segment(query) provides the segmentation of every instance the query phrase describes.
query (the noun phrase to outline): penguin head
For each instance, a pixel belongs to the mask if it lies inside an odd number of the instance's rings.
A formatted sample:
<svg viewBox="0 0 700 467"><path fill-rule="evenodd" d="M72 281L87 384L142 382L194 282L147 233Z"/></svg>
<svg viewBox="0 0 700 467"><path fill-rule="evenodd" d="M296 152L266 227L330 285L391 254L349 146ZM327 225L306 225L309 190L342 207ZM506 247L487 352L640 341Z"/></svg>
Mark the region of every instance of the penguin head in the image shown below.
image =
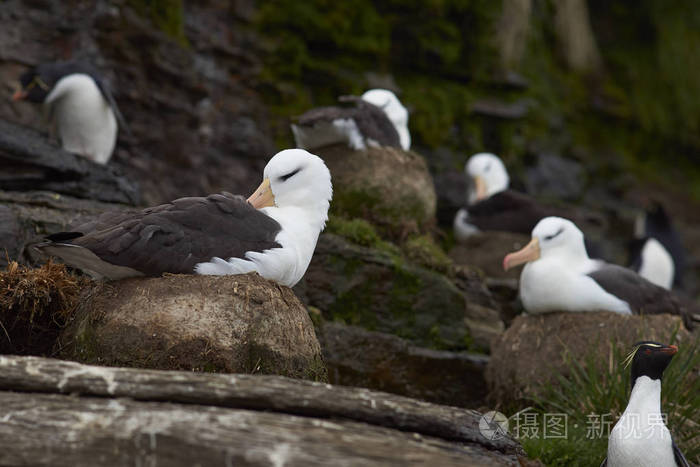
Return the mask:
<svg viewBox="0 0 700 467"><path fill-rule="evenodd" d="M71 62L56 62L40 64L24 73L20 76L20 82L21 88L14 93L13 100L25 100L36 103L40 103L44 102L58 81L67 76L73 74L86 74L93 78L93 79L100 88L102 85L94 70L89 65L79 62L69 61Z"/></svg>
<svg viewBox="0 0 700 467"><path fill-rule="evenodd" d="M633 386L638 377L645 376L653 380L660 380L664 371L678 350L675 345L665 345L657 342L649 341L644 341L636 343L634 349L626 359L627 365L631 364L631 380Z"/></svg>

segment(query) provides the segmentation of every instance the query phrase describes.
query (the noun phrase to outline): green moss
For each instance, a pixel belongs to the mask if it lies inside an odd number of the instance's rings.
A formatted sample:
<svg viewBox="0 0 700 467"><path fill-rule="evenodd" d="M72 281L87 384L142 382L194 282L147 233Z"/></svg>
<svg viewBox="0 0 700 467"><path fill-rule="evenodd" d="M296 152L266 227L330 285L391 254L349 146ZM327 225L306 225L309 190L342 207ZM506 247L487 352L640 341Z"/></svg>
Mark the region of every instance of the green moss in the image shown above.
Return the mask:
<svg viewBox="0 0 700 467"><path fill-rule="evenodd" d="M327 232L334 233L343 237L357 244L370 247L375 245L381 241L381 239L371 224L363 219L356 219L348 220L342 217L330 215L326 228Z"/></svg>
<svg viewBox="0 0 700 467"><path fill-rule="evenodd" d="M442 249L438 246L430 235L415 236L410 238L402 245L402 249L408 259L419 265L442 272L447 272L452 265L452 261Z"/></svg>
<svg viewBox="0 0 700 467"><path fill-rule="evenodd" d="M184 31L184 11L183 0L128 0L128 5L132 7L141 16L149 19L156 28L162 31L183 46L190 46Z"/></svg>

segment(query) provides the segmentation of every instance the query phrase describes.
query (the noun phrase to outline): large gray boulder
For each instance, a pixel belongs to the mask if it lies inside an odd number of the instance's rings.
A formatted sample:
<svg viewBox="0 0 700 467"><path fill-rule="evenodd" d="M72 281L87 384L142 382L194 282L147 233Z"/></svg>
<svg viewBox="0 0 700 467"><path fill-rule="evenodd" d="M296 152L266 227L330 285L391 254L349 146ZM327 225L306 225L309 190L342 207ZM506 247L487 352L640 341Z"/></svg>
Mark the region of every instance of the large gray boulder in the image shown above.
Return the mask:
<svg viewBox="0 0 700 467"><path fill-rule="evenodd" d="M276 374L314 380L326 380L326 372L312 323L305 308L290 289L252 274L225 276L169 275L158 278L136 278L98 284L83 297L75 316L59 339L62 357L77 361L114 366L223 372Z"/></svg>

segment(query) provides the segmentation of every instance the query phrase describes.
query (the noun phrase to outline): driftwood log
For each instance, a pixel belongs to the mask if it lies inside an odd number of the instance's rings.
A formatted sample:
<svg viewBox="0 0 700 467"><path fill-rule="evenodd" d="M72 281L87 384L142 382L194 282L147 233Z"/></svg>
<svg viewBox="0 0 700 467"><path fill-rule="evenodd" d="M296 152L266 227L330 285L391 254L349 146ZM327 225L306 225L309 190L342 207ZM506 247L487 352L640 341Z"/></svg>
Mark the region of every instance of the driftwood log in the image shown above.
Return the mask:
<svg viewBox="0 0 700 467"><path fill-rule="evenodd" d="M0 465L100 466L105 465L169 465L275 466L430 465L450 466L479 465L516 465L523 449L509 437L490 441L481 435L478 428L480 414L473 411L437 405L365 389L343 387L273 376L210 374L88 366L72 362L34 357L0 356Z"/></svg>

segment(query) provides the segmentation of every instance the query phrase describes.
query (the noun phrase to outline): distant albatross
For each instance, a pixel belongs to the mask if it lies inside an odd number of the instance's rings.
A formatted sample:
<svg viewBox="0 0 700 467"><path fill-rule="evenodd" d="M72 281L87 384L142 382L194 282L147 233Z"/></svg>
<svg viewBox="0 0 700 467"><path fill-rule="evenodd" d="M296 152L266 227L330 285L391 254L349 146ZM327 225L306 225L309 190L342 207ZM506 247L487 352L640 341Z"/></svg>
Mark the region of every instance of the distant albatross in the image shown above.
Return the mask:
<svg viewBox="0 0 700 467"><path fill-rule="evenodd" d="M319 234L324 229L332 193L331 176L325 164L319 157L298 148L277 153L265 167L261 186L247 199L227 193L177 199L169 203L135 212L107 212L92 222L77 227L74 232L62 232L47 237L47 241L37 245L40 250L63 259L67 264L81 269L95 278L117 279L134 276L156 276L166 272L174 273L215 275L238 274L256 271L263 277L291 287L302 278L310 262Z"/></svg>
<svg viewBox="0 0 700 467"><path fill-rule="evenodd" d="M542 206L528 195L509 189L509 176L505 166L499 157L490 153L477 153L470 158L465 166L465 172L470 182L467 197L468 205L458 211L454 220L454 231L458 240L464 240L470 236L481 231L505 231L518 233L529 234L540 219L557 213L554 209Z"/></svg>
<svg viewBox="0 0 700 467"><path fill-rule="evenodd" d="M344 96L338 99L342 102L354 103L354 106L342 107L334 106L315 108L299 116L297 123L291 125L297 147L310 150L333 144L346 144L353 150L363 150L369 146L377 147L388 146L409 150L411 141L408 129L408 112L393 92L382 89L373 89L364 93L361 97L353 96Z"/></svg>
<svg viewBox="0 0 700 467"><path fill-rule="evenodd" d="M648 281L629 269L589 258L584 245L584 236L574 223L566 219L555 217L548 217L540 221L533 230L531 242L520 250L509 254L502 261L505 270L527 262L521 274L519 286L520 296L526 310L531 313L543 313L555 311L583 312L588 311L609 311L625 314L657 314L662 313L681 314L688 327L692 327L690 314L669 291Z"/></svg>

